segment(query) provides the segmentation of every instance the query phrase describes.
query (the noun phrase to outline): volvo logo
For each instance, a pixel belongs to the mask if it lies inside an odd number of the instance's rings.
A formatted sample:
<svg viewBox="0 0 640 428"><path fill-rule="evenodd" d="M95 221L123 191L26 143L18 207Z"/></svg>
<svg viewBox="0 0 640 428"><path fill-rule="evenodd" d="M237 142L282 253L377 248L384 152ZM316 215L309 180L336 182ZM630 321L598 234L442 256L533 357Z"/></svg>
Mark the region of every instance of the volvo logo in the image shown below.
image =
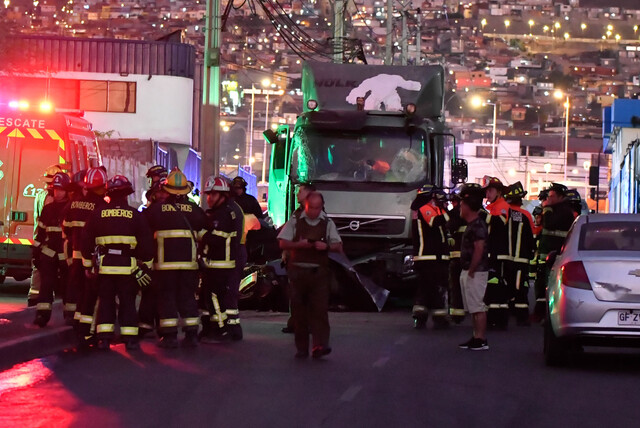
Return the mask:
<svg viewBox="0 0 640 428"><path fill-rule="evenodd" d="M360 226L360 222L358 220L354 220L349 223L349 229L353 231L357 231L358 230Z"/></svg>

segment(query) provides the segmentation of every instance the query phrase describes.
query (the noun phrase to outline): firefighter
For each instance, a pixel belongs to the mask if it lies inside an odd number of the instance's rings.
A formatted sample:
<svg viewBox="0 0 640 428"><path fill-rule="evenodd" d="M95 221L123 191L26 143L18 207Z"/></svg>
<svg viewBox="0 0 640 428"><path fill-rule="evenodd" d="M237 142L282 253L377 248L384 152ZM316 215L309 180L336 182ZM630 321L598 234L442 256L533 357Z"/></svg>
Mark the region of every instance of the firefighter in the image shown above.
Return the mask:
<svg viewBox="0 0 640 428"><path fill-rule="evenodd" d="M449 197L452 207L448 213L449 217L446 226L448 232L449 250L450 261L449 262L449 313L451 318L456 324L460 324L465 318L465 313L462 298L460 283L461 266L460 261L460 252L462 237L466 228L466 222L460 217L460 196L459 192L452 192Z"/></svg>
<svg viewBox="0 0 640 428"><path fill-rule="evenodd" d="M72 228L76 226L70 226L68 218L69 212L74 203L82 198L84 190L82 186L87 170L82 170L74 174L67 189L68 197L68 204L65 208L65 216L63 220L63 236L65 239L64 245L66 258L68 269L67 282L64 293L65 297L64 316L66 325L74 325L79 321L80 313L78 310L79 296L83 286L84 280L84 270L82 265L80 252L76 253L77 257L74 260Z"/></svg>
<svg viewBox="0 0 640 428"><path fill-rule="evenodd" d="M110 202L97 209L86 224L82 247L83 265L88 271L89 276L97 276L97 287L99 300L96 321L96 329L99 349L108 350L114 336L116 316L116 296L118 301L118 319L120 326L120 335L128 350L139 350L138 323L135 302L139 287L148 286L151 281L151 266L153 259L153 244L151 232L141 213L127 203L127 197L135 191L126 176L116 175L107 182L107 192Z"/></svg>
<svg viewBox="0 0 640 428"><path fill-rule="evenodd" d="M57 172L53 178L51 185L53 192L53 201L45 205L38 219L36 237L34 241L33 254L34 266L41 271L41 287L36 307L36 315L34 324L44 328L50 319L54 294L62 294L67 274L66 255L64 251L64 240L62 232L62 225L66 207L68 202L67 189L70 182L69 176L62 172Z"/></svg>
<svg viewBox="0 0 640 428"><path fill-rule="evenodd" d="M245 214L252 214L256 216L256 218L263 218L264 214L260 205L256 198L245 191L248 184L244 178L237 176L232 180L231 184L232 196L235 201L240 207Z"/></svg>
<svg viewBox="0 0 640 428"><path fill-rule="evenodd" d="M522 198L527 194L520 181L510 185L504 197L510 206L508 225L509 247L510 258L505 264L505 278L513 304L517 326L530 326L529 319L528 290L529 268L535 249L535 244L533 232L534 224L531 214L526 210L522 208Z"/></svg>
<svg viewBox="0 0 640 428"><path fill-rule="evenodd" d="M223 342L242 339L242 330L240 324L238 306L238 289L239 285L234 282L237 277L235 272L237 259L239 254L239 243L243 230L243 213L239 206L231 199L230 187L227 181L221 177L210 176L205 184L204 189L208 206L206 231L202 235L201 244L203 261L206 268L203 274L203 280L200 301L204 308L202 319L203 329L200 340L205 343Z"/></svg>
<svg viewBox="0 0 640 428"><path fill-rule="evenodd" d="M142 289L139 307L139 332L140 338L143 338L154 330L158 325L157 300L157 293L156 284L153 283ZM148 180L148 189L145 195L147 201L146 208L150 207L153 203L161 203L163 198L168 196L167 192L162 192L161 181L167 178L168 173L165 167L161 165L155 165L148 169L146 176Z"/></svg>
<svg viewBox="0 0 640 428"><path fill-rule="evenodd" d="M542 223L543 228L540 237L537 262L538 264L538 271L535 284L536 300L536 304L534 312L534 317L535 321L539 321L543 320L546 314L546 289L549 271L550 266L546 266L546 259L548 254L552 251L559 251L562 246L575 217L575 213L571 206L570 202L565 198L568 190L564 185L557 183L552 183L548 190L548 194L545 201L543 202Z"/></svg>
<svg viewBox="0 0 640 428"><path fill-rule="evenodd" d="M571 189L567 191L565 196L567 201L571 206L574 213L574 218L577 218L582 212L582 200L580 195L577 189Z"/></svg>
<svg viewBox="0 0 640 428"><path fill-rule="evenodd" d="M198 311L195 295L199 280L197 254L197 232L204 229L206 218L204 211L185 196L191 191L186 177L178 168L174 168L165 180L161 181L161 191L167 195L160 195L160 202L151 204L143 213L154 235L155 247L154 280L156 284L159 322L159 346L163 348L177 348L179 344L177 337L179 320L178 313L182 319L182 329L186 335L181 344L186 347L196 347L199 322Z"/></svg>
<svg viewBox="0 0 640 428"><path fill-rule="evenodd" d="M43 177L45 184L45 190L37 192L34 204L34 232L33 237L35 241L37 231L38 219L45 205L53 201L53 190L51 186L55 174L59 172L63 172L59 165L51 165L45 171ZM29 292L28 293L28 307L35 306L37 303L38 297L40 290L40 271L34 266L33 266Z"/></svg>
<svg viewBox="0 0 640 428"><path fill-rule="evenodd" d="M422 329L426 327L429 310L431 313L435 328L439 329L448 327L447 310L445 306L448 277L448 269L449 253L448 244L445 234L446 223L449 218L446 212L437 201L437 190L433 185L427 184L420 189L411 206L413 223L412 231L413 239L413 266L418 275L418 285L414 305L412 311L415 329Z"/></svg>
<svg viewBox="0 0 640 428"><path fill-rule="evenodd" d="M83 196L76 201L72 201L65 215L63 226L63 230L68 239L68 245L71 251L71 255L69 267L69 281L67 291L67 302L75 305L74 319L79 323L77 329L81 347L91 343L91 326L94 320L95 305L97 297L94 281L86 278L82 260L82 249L84 232L86 223L95 211L105 205L104 197L106 192L107 177L104 167L96 167L88 170L82 183L83 191Z"/></svg>
<svg viewBox="0 0 640 428"><path fill-rule="evenodd" d="M489 233L488 246L490 270L485 299L488 308L487 323L490 328L506 329L508 325L508 309L509 293L504 278L504 264L509 258L508 235L508 225L509 205L502 196L506 188L498 178L485 176L483 186L485 190L487 203L486 209L490 216L487 220L489 225Z"/></svg>

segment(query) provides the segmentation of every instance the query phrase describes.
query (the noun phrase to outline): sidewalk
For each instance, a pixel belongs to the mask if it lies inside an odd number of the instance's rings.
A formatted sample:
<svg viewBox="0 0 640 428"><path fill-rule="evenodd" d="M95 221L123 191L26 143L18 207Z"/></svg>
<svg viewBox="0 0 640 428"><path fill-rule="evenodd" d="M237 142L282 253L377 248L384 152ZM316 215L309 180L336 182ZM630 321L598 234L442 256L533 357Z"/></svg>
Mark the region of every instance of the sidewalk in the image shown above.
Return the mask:
<svg viewBox="0 0 640 428"><path fill-rule="evenodd" d="M16 364L55 353L75 345L75 334L71 326L65 326L62 315L62 303L58 301L54 303L52 319L44 329L32 324L35 317L35 307L26 308L26 300L21 303L0 303L0 370L4 370Z"/></svg>

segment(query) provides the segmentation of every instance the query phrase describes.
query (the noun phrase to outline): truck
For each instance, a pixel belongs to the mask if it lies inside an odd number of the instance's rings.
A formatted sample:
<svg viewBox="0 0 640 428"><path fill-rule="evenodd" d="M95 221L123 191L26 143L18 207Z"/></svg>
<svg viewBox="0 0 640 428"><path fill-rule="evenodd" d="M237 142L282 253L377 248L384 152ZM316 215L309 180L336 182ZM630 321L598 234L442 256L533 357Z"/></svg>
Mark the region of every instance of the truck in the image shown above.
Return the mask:
<svg viewBox="0 0 640 428"><path fill-rule="evenodd" d="M59 165L62 170L72 174L83 169L101 165L101 158L99 148L90 122L83 118L83 113L78 111L56 111L50 103L46 102L33 106L27 101L15 100L0 105L0 284L8 275L18 280L27 279L31 274L31 247L33 243L34 225L37 220L34 216L34 205L38 194L45 191L44 172L49 166Z"/></svg>
<svg viewBox="0 0 640 428"><path fill-rule="evenodd" d="M296 208L296 186L301 183L312 183L324 195L326 212L335 223L343 240L345 252L356 270L367 274L387 290L404 287L408 280L415 277L412 268L411 228L412 222L410 206L421 186L429 183L444 188L466 180L466 162L456 157L454 136L446 131L443 114L445 71L441 65L412 66L394 66L305 62L302 71L303 110L292 129L289 125L281 125L274 131L268 130L263 134L272 147L270 162L268 212L276 226L283 224Z"/></svg>

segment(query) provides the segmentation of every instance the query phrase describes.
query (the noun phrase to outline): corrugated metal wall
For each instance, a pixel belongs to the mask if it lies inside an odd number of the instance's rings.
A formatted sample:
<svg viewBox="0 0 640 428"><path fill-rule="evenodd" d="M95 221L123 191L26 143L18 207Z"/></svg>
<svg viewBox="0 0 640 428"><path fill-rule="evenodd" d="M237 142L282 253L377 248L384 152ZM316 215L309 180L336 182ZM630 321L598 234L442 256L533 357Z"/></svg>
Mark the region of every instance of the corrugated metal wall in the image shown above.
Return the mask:
<svg viewBox="0 0 640 428"><path fill-rule="evenodd" d="M85 72L176 76L190 78L195 78L195 49L193 45L175 43L105 39L91 39L39 36L22 36L14 38L15 42L12 52L20 52L20 57L28 63L28 67L34 71L53 72Z"/></svg>

